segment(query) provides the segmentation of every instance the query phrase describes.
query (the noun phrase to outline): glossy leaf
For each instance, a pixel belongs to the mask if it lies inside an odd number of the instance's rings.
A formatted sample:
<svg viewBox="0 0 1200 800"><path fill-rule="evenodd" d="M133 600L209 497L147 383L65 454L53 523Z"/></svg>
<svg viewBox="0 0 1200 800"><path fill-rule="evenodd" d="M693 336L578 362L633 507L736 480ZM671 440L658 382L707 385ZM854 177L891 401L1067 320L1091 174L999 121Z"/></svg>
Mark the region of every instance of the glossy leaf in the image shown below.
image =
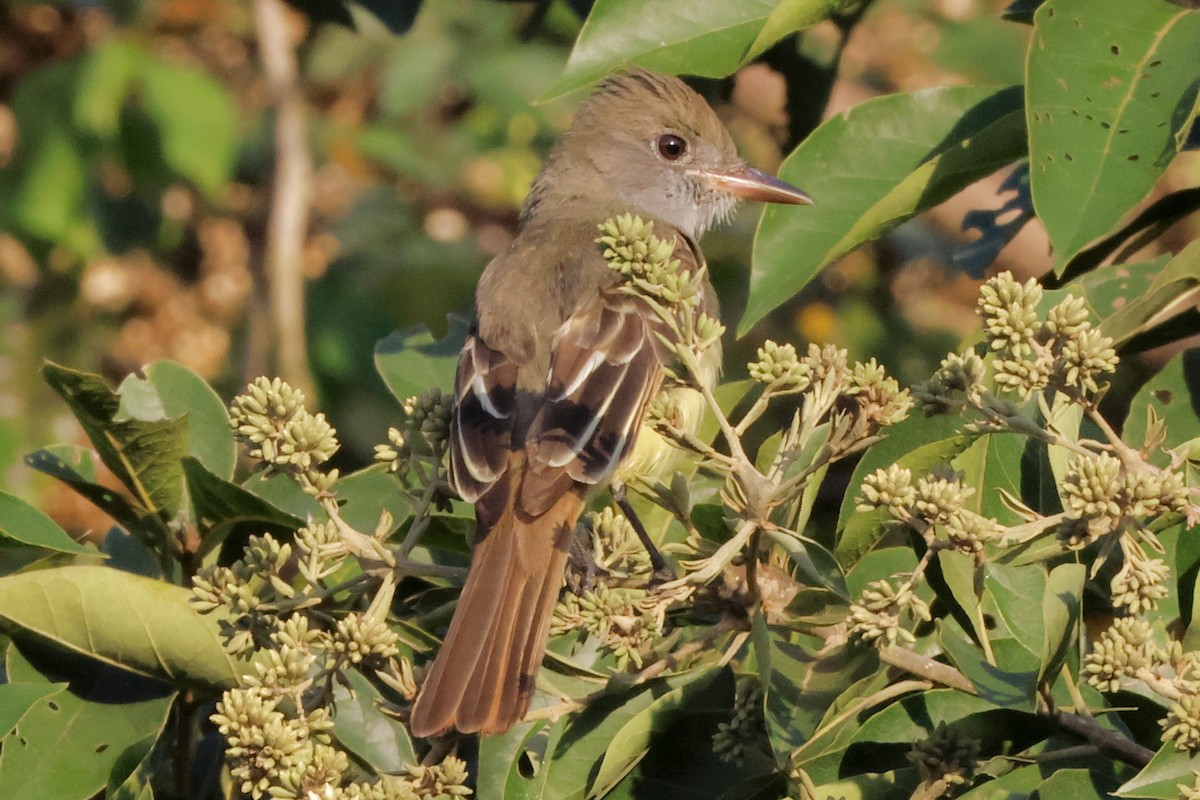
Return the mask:
<svg viewBox="0 0 1200 800"><path fill-rule="evenodd" d="M28 546L41 548L65 553L80 554L96 554L93 549L77 543L56 523L48 516L13 495L0 491L0 539L7 539Z"/></svg>
<svg viewBox="0 0 1200 800"><path fill-rule="evenodd" d="M953 87L871 99L825 122L786 159L778 172L781 178L805 189L816 201L809 207L769 206L764 212L754 243L749 300L738 330L740 335L806 285L820 270L851 250L949 197L971 183L1020 158L1025 152L1025 133L1019 88Z"/></svg>
<svg viewBox="0 0 1200 800"><path fill-rule="evenodd" d="M1033 202L1052 240L1059 272L1078 250L1106 233L1149 191L1175 155L1190 124L1198 86L1195 80L1196 53L1200 51L1200 15L1165 0L1143 0L1132 15L1125 0L1050 0L1037 11L1027 67L1027 106Z"/></svg>
<svg viewBox="0 0 1200 800"><path fill-rule="evenodd" d="M188 605L188 590L106 567L74 566L28 572L0 578L0 621L7 629L28 631L56 645L127 670L179 684L218 687L232 685L239 671L233 658L225 653L218 630L218 614L200 615Z"/></svg>
<svg viewBox="0 0 1200 800"><path fill-rule="evenodd" d="M563 73L543 97L549 99L583 87L621 66L635 65L667 73L720 77L730 74L739 66L779 0L744 0L740 2L714 2L710 0L680 0L670 3L646 3L639 0L596 0L578 37Z"/></svg>

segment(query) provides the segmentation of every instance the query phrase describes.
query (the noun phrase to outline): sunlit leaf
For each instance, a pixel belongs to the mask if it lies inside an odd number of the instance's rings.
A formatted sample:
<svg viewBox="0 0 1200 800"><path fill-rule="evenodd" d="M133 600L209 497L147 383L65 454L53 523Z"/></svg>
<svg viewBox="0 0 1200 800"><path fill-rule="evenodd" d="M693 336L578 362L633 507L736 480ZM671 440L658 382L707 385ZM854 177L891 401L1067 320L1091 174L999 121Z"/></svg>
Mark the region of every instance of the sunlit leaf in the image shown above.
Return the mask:
<svg viewBox="0 0 1200 800"><path fill-rule="evenodd" d="M85 554L95 554L94 550L76 542L56 523L48 516L13 495L0 491L0 539L8 539L26 546L37 547L64 553Z"/></svg>
<svg viewBox="0 0 1200 800"><path fill-rule="evenodd" d="M1019 88L952 87L871 99L825 122L786 159L779 171L780 177L808 191L816 204L803 207L767 206L754 242L748 307L738 327L739 335L805 286L820 270L841 256L1025 154L1025 132Z"/></svg>
<svg viewBox="0 0 1200 800"><path fill-rule="evenodd" d="M1078 250L1104 234L1149 191L1175 155L1190 124L1198 86L1195 77L1196 52L1200 52L1200 14L1164 0L1142 0L1133 15L1125 0L1052 0L1037 9L1027 68L1027 106L1033 202L1054 246L1056 267L1059 272Z"/></svg>

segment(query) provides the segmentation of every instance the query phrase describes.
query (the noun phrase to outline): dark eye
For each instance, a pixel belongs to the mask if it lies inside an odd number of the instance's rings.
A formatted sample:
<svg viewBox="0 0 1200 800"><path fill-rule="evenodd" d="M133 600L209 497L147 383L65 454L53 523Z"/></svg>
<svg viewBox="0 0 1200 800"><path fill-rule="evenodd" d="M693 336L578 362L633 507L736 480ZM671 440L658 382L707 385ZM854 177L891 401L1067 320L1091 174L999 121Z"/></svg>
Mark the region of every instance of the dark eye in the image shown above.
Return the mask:
<svg viewBox="0 0 1200 800"><path fill-rule="evenodd" d="M682 157L687 151L687 142L682 138L674 134L667 133L660 136L657 141L657 148L660 155L665 159L669 161L675 161Z"/></svg>

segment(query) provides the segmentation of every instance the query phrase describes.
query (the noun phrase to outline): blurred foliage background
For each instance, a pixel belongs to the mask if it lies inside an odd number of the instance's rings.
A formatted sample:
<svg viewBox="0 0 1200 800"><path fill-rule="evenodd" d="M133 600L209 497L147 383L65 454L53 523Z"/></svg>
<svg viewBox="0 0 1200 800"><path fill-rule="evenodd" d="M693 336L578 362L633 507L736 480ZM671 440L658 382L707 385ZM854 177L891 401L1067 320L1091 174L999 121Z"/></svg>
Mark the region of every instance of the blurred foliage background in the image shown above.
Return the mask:
<svg viewBox="0 0 1200 800"><path fill-rule="evenodd" d="M372 365L373 345L395 329L424 324L441 336L449 314L468 314L475 277L514 235L519 207L549 145L566 125L582 93L547 99L590 5L586 0L521 2L441 0L360 6L305 2L258 20L264 6L221 0L110 0L64 4L0 2L0 464L4 486L42 505L70 530L108 529L92 508L22 466L21 456L48 440L85 440L37 374L44 358L120 378L155 358L173 358L213 382L224 398L258 374L281 374L314 393L343 438L345 467L365 463L397 411ZM727 80L694 83L720 110L749 160L768 171L821 121L874 95L943 85L1020 83L1029 28L1001 19L1007 0L876 0L844 43L838 26L828 21L807 32L798 49L790 38ZM837 343L855 359L877 358L905 384L926 378L942 356L977 325L972 311L978 279L962 271L973 262L964 220L972 209L1000 209L1010 198L1002 172L841 260L731 348L727 364L743 364L763 338ZM732 224L704 241L728 322L735 322L745 302L750 243L760 210L746 207ZM1043 274L1051 264L1045 232L1036 221L1025 226L988 269ZM1163 194L1200 181L1200 156L1193 150L1178 157L1156 192ZM1197 221L1184 219L1153 246L1174 249L1197 235ZM301 137L275 150L290 125Z"/></svg>

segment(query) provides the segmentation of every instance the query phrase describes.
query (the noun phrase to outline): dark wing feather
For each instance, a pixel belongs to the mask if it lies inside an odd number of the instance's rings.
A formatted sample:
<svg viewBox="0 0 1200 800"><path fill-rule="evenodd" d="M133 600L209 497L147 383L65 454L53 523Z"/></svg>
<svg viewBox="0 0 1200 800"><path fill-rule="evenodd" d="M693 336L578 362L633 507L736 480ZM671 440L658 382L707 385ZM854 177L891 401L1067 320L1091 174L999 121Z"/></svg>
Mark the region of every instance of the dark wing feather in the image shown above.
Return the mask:
<svg viewBox="0 0 1200 800"><path fill-rule="evenodd" d="M562 325L555 339L544 401L525 438L529 469L521 489L521 506L527 514L541 514L571 483L596 484L606 479L634 444L645 408L661 384L662 370L646 305L616 291L601 293L592 306L578 311Z"/></svg>
<svg viewBox="0 0 1200 800"><path fill-rule="evenodd" d="M490 347L477 336L470 336L460 354L455 385L455 407L451 420L450 483L464 500L474 502L497 482L505 471L511 454L516 396L518 365L501 352Z"/></svg>

